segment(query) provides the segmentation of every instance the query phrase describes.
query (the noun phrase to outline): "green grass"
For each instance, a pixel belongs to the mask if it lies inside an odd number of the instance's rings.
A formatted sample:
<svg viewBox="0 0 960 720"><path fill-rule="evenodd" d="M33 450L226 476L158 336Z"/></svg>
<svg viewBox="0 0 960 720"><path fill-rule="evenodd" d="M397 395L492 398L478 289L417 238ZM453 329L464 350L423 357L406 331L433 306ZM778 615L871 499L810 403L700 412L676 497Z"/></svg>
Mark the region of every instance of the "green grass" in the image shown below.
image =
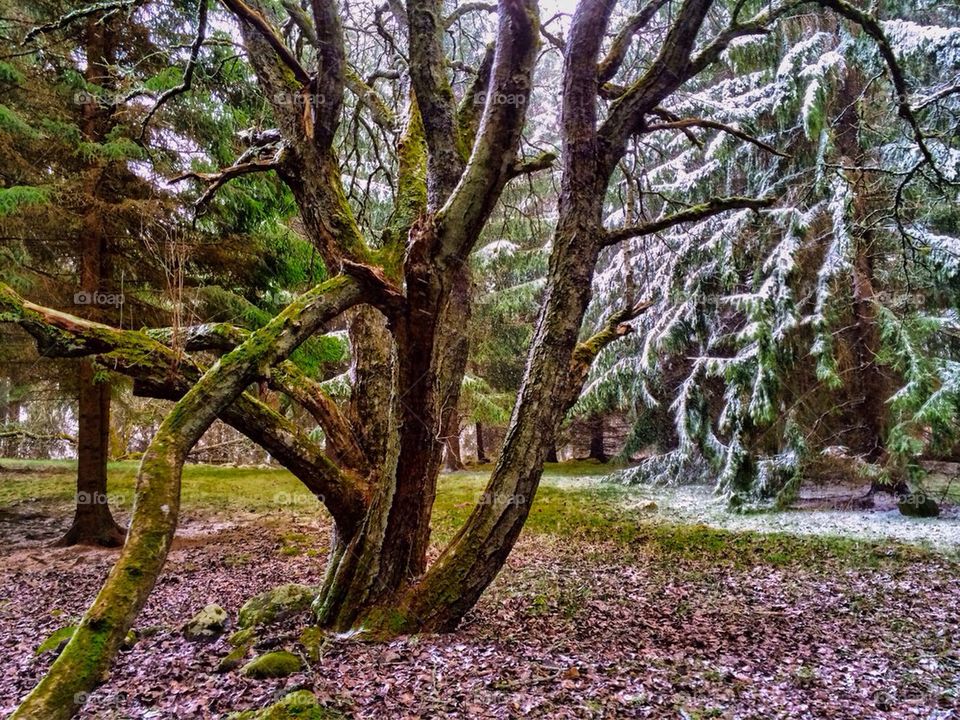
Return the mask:
<svg viewBox="0 0 960 720"><path fill-rule="evenodd" d="M241 468L191 464L184 467L182 483L182 505L185 511L206 511L219 509L261 511L272 509L296 509L311 512L317 511L321 506L296 478L283 469L265 468ZM75 494L74 482L75 462L35 463L39 472L0 473L0 508L26 501L38 501L44 503L71 503ZM138 465L137 461L111 462L108 469L108 496L112 505L127 509L132 505L134 484ZM21 466L22 461L2 461L1 467Z"/></svg>
<svg viewBox="0 0 960 720"><path fill-rule="evenodd" d="M726 530L652 515L626 506L634 491L623 486L598 482L605 468L594 463L567 463L548 466L526 525L524 533L573 544L617 546L630 552L651 553L673 562L703 562L736 565L870 566L927 555L927 551L903 544L870 542L837 536ZM291 474L282 469L187 465L183 477L183 513L196 514L291 512L308 517L322 510L320 505ZM74 496L74 465L68 462L16 463L22 470L15 473L0 473L0 511L21 504L46 506L44 512L69 512ZM483 494L489 471L486 467L441 476L432 524L434 541L443 544L453 536ZM109 470L109 493L112 506L130 509L137 466L135 461L111 463ZM298 536L289 535L281 552L294 555L316 552ZM10 468L10 461L1 461L0 466Z"/></svg>

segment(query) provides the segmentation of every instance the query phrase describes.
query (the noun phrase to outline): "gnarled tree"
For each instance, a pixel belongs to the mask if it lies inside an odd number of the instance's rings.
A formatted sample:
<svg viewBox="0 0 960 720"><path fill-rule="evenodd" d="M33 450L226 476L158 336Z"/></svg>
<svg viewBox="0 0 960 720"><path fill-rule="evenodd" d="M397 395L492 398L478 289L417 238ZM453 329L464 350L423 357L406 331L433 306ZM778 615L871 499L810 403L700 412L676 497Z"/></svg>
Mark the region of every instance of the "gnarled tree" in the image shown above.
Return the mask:
<svg viewBox="0 0 960 720"><path fill-rule="evenodd" d="M635 227L605 229L602 214L611 179L627 148L658 122L661 103L716 62L735 38L770 31L776 20L803 4L713 0L647 1L632 15L609 0L581 0L560 39L554 31L541 32L536 0L498 0L494 42L468 83L454 84L448 27L482 6L451 10L440 0L412 0L372 9L378 35L405 70L360 75L347 52L359 39L344 30L336 0L284 3L286 22L255 1L222 0L240 28L245 54L276 121L235 164L216 175L192 175L209 184L201 199L207 203L226 180L272 169L290 188L299 208L303 231L317 248L333 278L299 298L265 327L248 334L221 327L192 328L180 339L163 332L121 332L31 305L7 290L0 297L0 318L22 324L52 353L107 354L144 384L182 396L163 424L141 463L129 536L115 567L73 637L14 718L68 718L75 710L77 694L99 681L158 576L175 531L182 464L191 447L218 415L278 449L274 453L325 498L337 524L328 569L314 608L319 623L332 630L358 630L371 637L454 629L500 570L523 527L537 490L544 459L599 350L630 331L630 322L648 305L644 288L628 289L589 338L582 329L600 251L632 236L736 209L768 207L772 198L721 197L685 208L669 207ZM560 189L549 267L527 364L504 442L485 492L456 536L429 567L430 523L448 418L456 409L467 358L470 285L468 257L508 181L549 165L549 156L524 158L519 154L541 35L562 48ZM349 189L344 187L342 117L346 106L371 136L393 140L393 208L376 238L371 235ZM285 360L298 345L344 313L349 319L355 383L352 399L341 408ZM325 431L329 444L321 450L243 392L251 383L266 380L309 408ZM226 353L210 369L164 349L171 339L181 348L218 348ZM652 63L634 67L630 47L640 33L659 46ZM383 77L397 82L391 94L381 93L373 84Z"/></svg>

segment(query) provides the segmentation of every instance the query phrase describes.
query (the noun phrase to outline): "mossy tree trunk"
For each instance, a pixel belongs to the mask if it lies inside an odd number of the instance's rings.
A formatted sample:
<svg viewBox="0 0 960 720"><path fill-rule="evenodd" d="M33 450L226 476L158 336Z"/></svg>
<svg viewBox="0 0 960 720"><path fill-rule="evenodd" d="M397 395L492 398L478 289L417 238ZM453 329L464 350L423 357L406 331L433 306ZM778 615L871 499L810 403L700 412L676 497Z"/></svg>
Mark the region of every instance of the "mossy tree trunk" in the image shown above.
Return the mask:
<svg viewBox="0 0 960 720"><path fill-rule="evenodd" d="M256 380L262 368L283 360L324 323L358 302L361 296L359 284L338 277L299 298L283 312L216 363L176 405L166 417L142 459L138 472L130 531L119 558L90 608L86 611L72 637L47 674L13 714L11 719L68 720L82 703L83 694L100 682L133 622L149 596L167 556L177 524L182 466L187 455L218 414Z"/></svg>
<svg viewBox="0 0 960 720"><path fill-rule="evenodd" d="M629 296L593 337L580 338L600 250L624 239L744 205L708 202L646 226L608 232L602 225L603 202L613 172L644 118L685 82L716 60L737 33L724 33L695 54L711 0L686 0L676 11L659 55L649 70L620 92L601 123L598 108L598 66L607 79L616 75L631 38L652 16L640 16L604 58L599 57L613 5L605 0L582 0L569 27L562 84L562 172L558 213L543 299L526 368L508 429L488 485L463 527L431 567L427 563L431 517L447 428L455 415L466 362L471 290L468 259L508 180L550 166L552 155L521 161L517 157L538 54L539 22L535 0L499 0L496 45L458 106L448 77L442 0L414 0L390 8L408 35L410 101L398 140L397 199L391 222L377 244L364 239L344 192L334 144L349 70L338 6L326 0L311 3L312 18L294 14L323 72L308 72L271 21L274 15L255 1L223 0L238 20L245 50L285 144L273 168L294 194L305 230L337 278L297 300L264 328L252 333L212 327L189 329L187 348L212 344L227 353L205 373L190 357L170 363L164 333L121 332L31 305L0 285L0 319L17 322L33 334L41 348L58 348L62 355L103 354L155 393L164 369L175 381L174 396L185 392L163 424L141 464L130 534L119 560L70 643L13 717L57 720L73 713L76 692L88 690L99 680L158 576L176 526L180 472L186 454L218 414L255 436L255 416L266 423L261 435L290 459L299 446L316 458L300 468L305 483L314 476L337 525L325 580L314 607L319 623L332 630L359 630L371 637L454 629L500 570L518 537L534 501L544 461L598 351L632 329L627 323L646 307ZM296 345L339 314L358 305L350 317L355 392L342 410L285 360ZM247 385L262 380L306 406L325 430L338 464L305 441L290 441L290 429L267 407L243 393ZM385 114L375 91L351 75L365 101Z"/></svg>

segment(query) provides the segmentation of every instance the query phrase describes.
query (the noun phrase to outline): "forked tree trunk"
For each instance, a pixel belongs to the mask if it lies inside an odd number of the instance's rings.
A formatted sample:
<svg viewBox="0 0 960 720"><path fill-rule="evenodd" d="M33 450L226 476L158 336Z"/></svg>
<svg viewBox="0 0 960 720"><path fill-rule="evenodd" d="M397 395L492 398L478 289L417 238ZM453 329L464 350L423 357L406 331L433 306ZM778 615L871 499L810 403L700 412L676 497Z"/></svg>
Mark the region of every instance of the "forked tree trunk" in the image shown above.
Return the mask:
<svg viewBox="0 0 960 720"><path fill-rule="evenodd" d="M393 340L392 393L376 405L386 423L383 460L368 467L373 494L360 520L335 539L323 587L313 607L320 623L331 630L359 630L370 638L453 629L471 608L504 564L530 512L546 456L564 416L581 391L589 366L602 346L630 330L621 323L637 314L634 307L615 313L601 331L581 344L579 337L599 252L608 238L602 226L603 194L635 120L680 84L709 2L702 0L684 2L680 36L666 43L670 67L640 88L640 108L618 115L601 143L597 127L597 61L613 2L581 2L571 26L565 58L562 121L564 169L547 281L526 369L504 443L485 491L461 530L428 570L426 562L432 510L443 450L442 433L456 409L466 362L470 288L467 258L508 179L513 176L537 50L537 11L533 2L500 1L498 38L487 97L469 164L459 148L449 87L442 82L444 32L441 2L419 3L409 3L411 74L428 146L426 204L409 231L402 269L388 268L403 280L402 293L382 276L362 287L376 272L364 264L357 230L339 183L339 169L330 150L341 105L333 103L312 115L273 105L291 148L284 176L301 206L301 214L330 268L341 264L354 280L339 277L303 296L214 365L169 414L141 463L131 534L111 575L54 666L12 717L57 720L71 715L78 690L88 690L102 674L156 580L175 531L182 461L205 429L238 398L249 383L264 376L327 320L364 301L384 311ZM275 58L277 38L263 33L247 4L224 0L242 20L245 42L264 90L289 88L291 62ZM343 47L335 4L313 3L324 69L343 69ZM337 83L337 71L307 78L322 107L327 83Z"/></svg>

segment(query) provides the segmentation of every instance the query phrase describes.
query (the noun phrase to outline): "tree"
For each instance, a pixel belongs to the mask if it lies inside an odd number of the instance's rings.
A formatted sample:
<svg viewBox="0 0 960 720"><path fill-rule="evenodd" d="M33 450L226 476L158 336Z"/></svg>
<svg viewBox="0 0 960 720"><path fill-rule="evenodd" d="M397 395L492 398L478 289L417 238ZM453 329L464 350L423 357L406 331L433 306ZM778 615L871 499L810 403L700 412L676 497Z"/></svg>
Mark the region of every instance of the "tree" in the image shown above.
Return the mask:
<svg viewBox="0 0 960 720"><path fill-rule="evenodd" d="M917 479L917 458L928 449L950 447L956 423L949 319L956 304L951 238L928 232L950 233L956 225L948 198L957 179L949 145L939 133L952 123L951 79L957 68L957 32L949 27L951 10L919 12L908 5L902 11L928 25L892 20L877 25L848 12L849 23L823 12L781 22L781 32L739 44L685 97L665 106L659 134L623 171L628 192L642 170L665 199L679 190L705 200L719 189L754 195L780 194L778 207L759 216L748 211L687 226L686 231L642 234L610 261L610 283L644 277L665 289L636 346L599 362L590 386L592 403L643 398L648 410L674 414L677 437L670 454L648 461L629 475L638 479L670 474L679 460L695 460L735 506L753 507L791 500L801 478L814 476L839 445L862 457L874 487L907 492L906 477ZM898 63L916 73L910 101L923 108L924 134L903 137L884 98L905 81L893 72L890 87L881 81L883 70ZM686 142L662 131L687 131ZM734 134L747 132L755 141L744 144Z"/></svg>
<svg viewBox="0 0 960 720"><path fill-rule="evenodd" d="M223 145L234 140L236 117L257 117L242 95L228 103L218 100L218 115L211 117L209 93L195 92L192 99L202 112L165 113L163 106L174 103L182 74L162 61L135 3L80 9L64 23L43 24L52 7L23 2L5 12L4 43L11 53L2 64L4 99L0 151L4 166L0 220L5 278L37 300L115 325L174 325L221 317L247 327L265 323L281 306L275 296L289 288L300 289L323 277L322 263L312 263L313 252L282 225L289 213L288 191L267 179L240 183L220 195L191 226L192 200L158 187L149 173L170 173L171 154L164 145L190 142L220 159ZM111 394L117 391L108 365L85 356L47 369L76 401L77 500L74 521L59 544L87 543L114 546L123 544L124 532L112 518L108 502L106 465L109 452ZM206 5L155 13L149 17L154 32L175 48L191 40L178 29L184 12L205 27ZM142 108L144 98L156 99L146 117L131 117L131 108ZM223 72L224 52L219 47L210 59ZM100 292L123 305L89 302ZM122 67L137 68L136 86ZM244 201L252 186L256 188L256 203ZM77 308L77 295L85 295L89 305ZM205 79L207 67L187 73ZM244 86L232 76L235 93Z"/></svg>
<svg viewBox="0 0 960 720"><path fill-rule="evenodd" d="M168 394L183 394L156 434L140 465L131 530L113 571L50 671L14 714L13 718L66 718L75 710L76 693L97 683L154 585L176 528L181 467L188 452L219 413L249 430L254 415L261 440L279 446L277 454L323 497L337 525L328 570L314 608L318 623L332 630L356 630L371 638L453 629L495 577L520 534L534 499L547 450L600 350L631 331L630 322L649 305L642 296L625 292L590 337L581 332L600 252L634 236L735 210L769 208L772 197L717 197L615 230L603 225L608 187L628 149L647 135L663 103L716 64L735 39L770 32L780 17L804 9L804 4L655 0L638 8L606 43L614 3L603 0L582 0L567 27L561 83L560 188L549 265L534 335L506 437L486 489L465 524L432 565L427 565L431 512L449 415L458 405L467 356L466 327L470 309L469 255L509 181L544 165L543 159L518 157L538 52L539 17L533 0L501 0L497 5L495 47L464 88L458 103L447 57L446 29L476 5L447 12L440 0L409 0L405 8L392 4L369 13L381 32L367 36L410 60L401 76L399 115L367 81L348 62L346 34L335 2L311 2L309 15L293 3L284 6L290 22L280 23L271 7L224 0L238 24L248 60L273 115L276 142L256 147L209 181L212 188L233 177L270 168L291 188L304 230L334 276L298 297L270 322L250 333L220 326L188 328L179 333L120 331L49 311L5 289L0 294L2 318L20 323L46 347L76 354L103 354L144 382L163 378ZM348 90L377 126L396 138L393 209L374 238L365 234L343 186L338 130ZM348 312L356 382L350 405L341 412L310 379L291 377L284 361L305 340ZM339 461L298 440L244 390L258 379L274 383L314 406ZM220 346L226 353L208 370L187 357L174 358L163 341L174 339L184 350ZM638 33L658 49L645 67L624 62ZM871 18L838 0L824 0L838 11L864 24Z"/></svg>

